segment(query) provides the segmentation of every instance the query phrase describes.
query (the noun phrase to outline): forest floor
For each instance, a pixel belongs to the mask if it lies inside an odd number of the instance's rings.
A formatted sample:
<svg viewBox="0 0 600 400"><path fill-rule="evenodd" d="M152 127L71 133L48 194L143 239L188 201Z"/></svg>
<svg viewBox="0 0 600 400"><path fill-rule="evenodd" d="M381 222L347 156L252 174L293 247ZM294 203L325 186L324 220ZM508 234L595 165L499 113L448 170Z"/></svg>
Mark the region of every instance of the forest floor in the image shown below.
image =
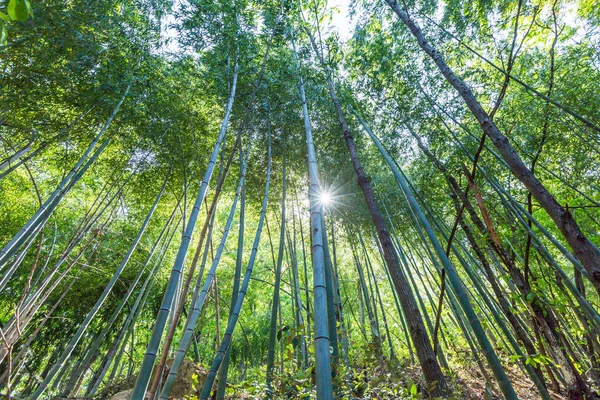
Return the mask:
<svg viewBox="0 0 600 400"><path fill-rule="evenodd" d="M489 400L486 389L486 382L477 366L466 367L456 370L457 377L456 380L456 389L461 392L461 398L468 400ZM525 400L539 400L540 396L534 384L524 372L519 369L515 366L512 368L504 368L519 398ZM554 392L549 389L549 393L554 400L559 400L566 399L566 396ZM494 392L493 399L502 399L499 395L499 388L496 386L493 391Z"/></svg>
<svg viewBox="0 0 600 400"><path fill-rule="evenodd" d="M354 378L352 384L352 397L345 395L344 399L362 400L373 399L381 400L404 399L421 399L425 390L421 376L420 368L414 364L397 368L392 372L381 369L358 369L353 372ZM494 388L491 394L486 386L486 381L476 365L470 366L463 365L458 368L454 367L454 377L450 379L453 392L451 399L458 400L493 400L500 399L498 386ZM175 395L173 399L194 398L201 386L206 370L187 361L184 370L184 375L179 377L174 388ZM534 385L529 378L513 363L506 371L520 399L525 400L536 400L540 398ZM264 386L253 382L246 381L229 388L227 399L238 399L245 400L265 398ZM136 377L131 377L108 386L96 399L128 400ZM305 398L295 388L294 380L279 379L274 382L275 399L284 399ZM554 400L567 399L562 395L549 391Z"/></svg>
<svg viewBox="0 0 600 400"><path fill-rule="evenodd" d="M371 389L367 391L366 396L354 398L363 400L372 399L390 400L395 399L418 399L423 398L424 388L420 368L415 365L402 368L390 379L371 385ZM451 399L459 400L502 400L500 389L496 384L491 393L487 387L486 381L477 365L468 366L462 365L458 367L454 366L454 378L449 377L450 384L453 392ZM519 369L515 363L511 366L504 367L519 398L523 400L539 400L540 397L535 386L526 374ZM564 400L566 396L549 391L553 400ZM394 393L389 393L391 388L393 392L394 386L404 387L404 391L398 390ZM410 389L415 381L417 393ZM372 382L378 380L373 378Z"/></svg>

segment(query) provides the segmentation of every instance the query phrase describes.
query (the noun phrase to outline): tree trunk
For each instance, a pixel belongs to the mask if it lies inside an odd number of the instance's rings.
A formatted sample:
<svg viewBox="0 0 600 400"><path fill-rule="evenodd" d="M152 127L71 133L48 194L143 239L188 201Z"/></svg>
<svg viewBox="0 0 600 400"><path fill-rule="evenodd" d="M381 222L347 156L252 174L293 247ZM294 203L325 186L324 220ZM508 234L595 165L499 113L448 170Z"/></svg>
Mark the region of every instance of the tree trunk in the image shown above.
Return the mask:
<svg viewBox="0 0 600 400"><path fill-rule="evenodd" d="M303 81L300 71L300 65L294 41L292 40L293 49L297 64L300 96L302 107L308 155L309 190L308 195L310 206L310 223L311 253L313 272L313 292L314 300L313 304L314 326L315 374L318 400L333 400L333 394L331 370L330 345L328 326L327 303L327 295L326 291L322 224L321 204L318 200L321 191L315 150L314 146Z"/></svg>
<svg viewBox="0 0 600 400"><path fill-rule="evenodd" d="M600 294L600 253L580 229L570 212L560 205L547 189L527 167L506 138L483 108L467 85L458 77L454 73L445 61L443 57L425 38L420 28L409 16L406 11L401 9L396 0L386 0L392 9L409 29L415 37L423 51L430 56L448 82L455 88L479 123L483 131L491 140L514 175L525 185L532 195L547 212L572 248L574 254L588 272L591 281Z"/></svg>
<svg viewBox="0 0 600 400"><path fill-rule="evenodd" d="M230 349L233 332L237 324L242 305L247 292L251 275L258 250L263 225L265 218L267 206L270 182L271 166L271 153L270 134L268 140L267 173L264 193L261 211L253 246L239 294L236 298L236 303L233 308L229 318L228 323L223 340L210 368L204 383L199 399L204 400L209 398L212 386L219 367L223 368L225 360ZM222 383L219 382L219 388ZM220 380L222 375L219 375Z"/></svg>
<svg viewBox="0 0 600 400"><path fill-rule="evenodd" d="M340 125L357 178L357 182L362 191L372 219L376 227L379 240L383 250L387 266L397 291L407 319L411 334L425 379L431 390L431 394L435 396L444 396L448 391L445 378L437 361L427 334L422 318L404 275L402 274L399 259L392 242L382 214L377 203L369 180L360 162L353 138L344 117L343 112L324 61L311 34L307 31L314 50L317 54L326 73L330 95L337 113Z"/></svg>
<svg viewBox="0 0 600 400"><path fill-rule="evenodd" d="M280 295L281 273L283 260L285 241L286 207L285 203L286 197L286 161L284 152L283 165L283 173L282 193L281 208L281 217L280 236L277 263L275 267L275 282L273 292L269 335L267 361L266 379L267 391L267 395L270 399L273 394L272 384L275 356L275 348L277 337L277 319L279 311L280 301Z"/></svg>

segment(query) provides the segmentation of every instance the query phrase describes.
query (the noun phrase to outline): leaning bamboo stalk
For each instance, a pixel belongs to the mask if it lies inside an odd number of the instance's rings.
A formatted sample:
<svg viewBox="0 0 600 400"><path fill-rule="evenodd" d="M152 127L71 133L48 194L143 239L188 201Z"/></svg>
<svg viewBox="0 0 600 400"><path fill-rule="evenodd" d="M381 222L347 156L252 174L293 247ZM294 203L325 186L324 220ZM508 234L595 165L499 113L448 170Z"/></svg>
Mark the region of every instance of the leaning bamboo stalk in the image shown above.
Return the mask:
<svg viewBox="0 0 600 400"><path fill-rule="evenodd" d="M471 269L468 264L453 245L451 248L464 268L472 282L479 296L487 306L495 322L492 326L499 326L509 343L508 347L512 347L520 359L525 369L536 386L542 398L550 400L550 396L546 388L540 371L527 363L525 355L520 348L512 333L507 328L504 320L500 317L499 312L491 302L491 296L486 293L484 289L486 286ZM495 280L489 264L486 259L481 250L467 228L466 232L468 237L471 236L469 240L474 250L480 259L482 265L486 271L487 276L492 276L491 285L497 297L500 308L513 327L518 336L525 345L529 357L536 353L535 349L520 324L510 310L511 306L508 303ZM448 235L439 227L440 223L436 222L436 224L444 236L448 239ZM461 221L461 225L465 228L465 222ZM431 216L432 212L428 209Z"/></svg>
<svg viewBox="0 0 600 400"><path fill-rule="evenodd" d="M83 256L87 250L91 247L93 253L98 244L96 240L99 234L112 220L112 213L98 231L93 234L92 238L83 245L73 259L70 259L63 271L52 282L52 278L58 271L60 266L65 263L73 248L69 248L65 250L49 275L43 282L35 294L29 297L21 306L19 310L4 326L4 331L7 341L14 343L21 337L22 332L51 294ZM7 356L7 347L3 345L0 348L0 362Z"/></svg>
<svg viewBox="0 0 600 400"><path fill-rule="evenodd" d="M323 216L322 221L323 244L324 250L325 272L325 276L327 299L327 305L328 323L330 343L333 373L335 376L336 374L337 364L339 360L339 345L337 331L337 324L335 308L336 308L334 294L336 290L334 286L331 257L327 235L326 219L324 211L324 207L322 204L322 211Z"/></svg>
<svg viewBox="0 0 600 400"><path fill-rule="evenodd" d="M480 247L464 218L460 218L459 222L470 244L486 274L488 280L503 312L511 325L517 337L523 343L528 355L536 354L535 348L525 330L512 311L511 306L505 296L487 259L484 252ZM449 174L447 169L423 143L420 138L410 129L411 134L415 137L420 148L426 156L432 160L434 164L446 178L456 210L459 211L459 199L465 206L471 216L481 223L478 218L474 213L468 199L462 192L453 176ZM522 357L521 361L544 398L550 398L543 382L543 377L539 368L533 368L530 364L526 363L520 348L511 334L507 331L503 322L498 320L495 312L494 316L497 320L497 324L502 328L512 347Z"/></svg>
<svg viewBox="0 0 600 400"><path fill-rule="evenodd" d="M165 234L165 239L159 252L160 258L156 260L152 268L139 291L127 317L121 328L110 349L107 354L105 362L92 378L86 390L86 395L94 395L108 372L112 362L117 354L118 346L124 342L124 338L132 325L136 323L138 317L142 310L147 298L150 294L150 289L154 282L157 273L163 264L167 254L167 250L170 246L174 237L177 232L179 224L182 222L182 217L180 216L172 231ZM108 380L112 382L117 369L118 359Z"/></svg>
<svg viewBox="0 0 600 400"><path fill-rule="evenodd" d="M177 208L176 206L167 220L149 252L144 262L133 280L129 285L127 292L123 296L117 306L113 311L111 317L106 321L102 330L91 344L90 348L80 367L73 370L72 377L63 390L64 396L71 396L77 383L91 366L92 362L98 354L98 351L104 340L109 334L111 329L136 288L142 277L150 269L152 259L162 240L176 215ZM77 394L75 389L74 397Z"/></svg>
<svg viewBox="0 0 600 400"><path fill-rule="evenodd" d="M5 161L8 163L0 165L0 180L1 180L17 168L33 158L54 142L62 137L72 127L78 123L98 105L96 103L82 113L72 122L51 138L41 143L35 150L23 157L21 157L17 160L13 158Z"/></svg>
<svg viewBox="0 0 600 400"><path fill-rule="evenodd" d="M366 310L367 317L369 321L369 325L371 333L371 338L370 342L374 345L376 355L381 365L384 363L382 356L381 342L379 328L374 315L371 292L367 286L367 281L365 278L364 271L358 255L355 250L354 242L350 239L351 248L352 255L354 259L355 267L358 274L358 280L361 296L359 296L361 308ZM350 230L346 226L347 232L347 237L351 239ZM361 322L365 319L362 317Z"/></svg>
<svg viewBox="0 0 600 400"><path fill-rule="evenodd" d="M236 306L240 288L240 278L243 261L243 251L244 237L245 221L246 193L245 188L242 188L239 219L238 242L238 246L236 258L236 266L234 280L234 284L232 290L232 295L228 319L228 322L232 317ZM228 347L223 359L221 367L219 371L219 377L217 391L217 400L224 400L225 396L230 356L230 348ZM240 148L240 164L242 161L243 155ZM270 155L270 148L269 150L269 157Z"/></svg>
<svg viewBox="0 0 600 400"><path fill-rule="evenodd" d="M331 220L331 231L332 253L332 274L334 290L335 309L339 318L340 326L340 334L339 334L342 350L342 354L344 358L344 363L347 370L347 384L351 379L351 373L348 352L348 336L344 319L344 315L340 293L339 278L336 246L334 226L333 220Z"/></svg>
<svg viewBox="0 0 600 400"><path fill-rule="evenodd" d="M372 263L367 263L370 270L370 273L373 278L373 280L377 302L381 310L383 325L385 329L386 334L389 348L390 352L390 361L395 364L397 362L397 358L395 354L394 348L391 337L386 315L386 310L383 303L381 294L379 289L378 280L373 267Z"/></svg>
<svg viewBox="0 0 600 400"><path fill-rule="evenodd" d="M207 274L204 284L200 293L196 289L192 299L192 303L180 342L172 364L163 387L160 394L159 399L168 399L171 390L177 376L177 373L183 361L191 343L192 336L197 322L204 305L205 300L215 277L217 267L219 263L230 229L234 216L238 200L244 183L250 148L252 141L250 138L247 148L243 163L240 169L240 178L228 219L226 223L221 241L217 249L210 269ZM202 277L198 277L199 281Z"/></svg>
<svg viewBox="0 0 600 400"><path fill-rule="evenodd" d="M303 270L303 278L304 290L306 306L306 337L312 337L311 330L311 304L309 292L308 272L305 241L304 238L304 233L302 213L300 208L297 194L294 185L294 197L296 205L295 211L297 212L298 216L298 221L300 237L300 241L302 250ZM308 353L305 359L305 363L308 363ZM295 214L293 214L294 220L295 223Z"/></svg>
<svg viewBox="0 0 600 400"><path fill-rule="evenodd" d="M31 345L38 335L41 330L45 325L62 302L76 281L77 281L82 270L80 270L78 274L74 277L64 290L59 298L45 315L43 319L37 324L36 328L28 337L26 342L21 347L21 349L17 355L12 358L13 365L20 363L21 358L25 362L27 350L29 351ZM10 379L8 375L10 370L18 371L18 369L8 368L0 377L0 382Z"/></svg>
<svg viewBox="0 0 600 400"><path fill-rule="evenodd" d="M372 140L390 167L398 183L405 195L411 207L417 215L437 255L446 271L448 280L454 291L479 343L504 395L508 399L517 399L517 395L485 333L483 328L474 311L464 287L453 264L449 260L446 254L408 185L398 168L387 153L380 141L374 134L363 120L356 114L361 124Z"/></svg>
<svg viewBox="0 0 600 400"><path fill-rule="evenodd" d="M124 269L127 265L139 243L163 194L170 175L170 172L164 181L159 193L155 200L138 233L125 256L109 281L100 297L79 327L77 331L58 360L50 370L33 394L34 399L40 397L45 391L47 387L56 376L79 342L87 328L112 290Z"/></svg>
<svg viewBox="0 0 600 400"><path fill-rule="evenodd" d="M571 247L576 258L580 261L587 271L597 291L600 292L600 252L581 230L570 212L560 205L554 197L525 164L509 142L507 138L497 127L490 116L483 108L469 87L450 68L443 57L425 37L422 31L405 10L401 9L396 0L385 0L389 5L416 38L420 47L434 62L444 77L456 90L479 123L483 131L490 139L509 167L511 171L525 186L546 211Z"/></svg>
<svg viewBox="0 0 600 400"><path fill-rule="evenodd" d="M253 83L252 89L242 122L238 130L238 134L232 150L228 160L226 170L229 166L241 139L241 135L248 123L251 112L253 109L255 97L263 77L264 71L275 33L275 28L271 33L270 38L263 57L261 67ZM173 331L168 332L159 366L156 370L156 374L148 394L151 398L157 390L159 385L159 381L166 362L166 354L169 350L173 335L186 297L182 296L181 301L176 314L171 322L171 328ZM238 64L236 59L234 81L231 87L232 95L234 97L235 89L235 83L237 79ZM195 268L199 255L201 244L199 244L194 257L193 268ZM184 292L187 296L187 290L193 271L188 275L188 281L184 287ZM277 24L282 11L281 6L276 20ZM223 175L227 175L225 170ZM223 141L226 139L223 136ZM216 204L213 201L213 206ZM224 176L221 178L224 180Z"/></svg>
<svg viewBox="0 0 600 400"><path fill-rule="evenodd" d="M260 215L253 245L241 287L236 299L236 303L231 313L223 339L207 375L201 392L199 396L200 399L208 399L210 395L210 391L217 373L219 367L223 368L222 361L230 349L232 337L239 318L244 299L247 292L257 253L265 217L268 200L268 195L270 182L271 166L271 151L270 136L268 136L268 156L265 189Z"/></svg>
<svg viewBox="0 0 600 400"><path fill-rule="evenodd" d="M290 253L291 263L291 278L293 285L293 304L295 304L296 329L298 329L305 326L303 315L303 305L301 295L301 290L298 266L298 255L296 245L296 219L293 211L292 214L292 229L293 233L291 236L288 229L287 236L288 252ZM307 355L306 343L304 335L301 335L300 340L300 352L301 358L298 359L298 366L306 365L307 359Z"/></svg>
<svg viewBox="0 0 600 400"><path fill-rule="evenodd" d="M13 275L15 271L19 268L23 261L31 246L34 244L36 236L44 229L45 222L36 227L32 233L31 238L27 242L20 252L16 257L8 269L4 271L0 280L0 291L4 290L6 285Z"/></svg>
<svg viewBox="0 0 600 400"><path fill-rule="evenodd" d="M148 392L148 397L152 397L158 389L165 367L173 339L181 316L183 311L191 283L194 277L203 245L208 233L208 238L212 237L212 224L214 220L218 201L227 175L236 151L237 141L230 153L226 163L223 158L225 147L221 153L221 158L218 181L209 210L207 212L192 261L185 280L181 286L178 293L178 299L174 299L175 311L171 317L165 338L160 359L155 369L154 377ZM200 278L203 274L207 254L205 251L199 274ZM209 239L206 243L212 245Z"/></svg>
<svg viewBox="0 0 600 400"><path fill-rule="evenodd" d="M225 109L225 113L217 139L210 158L192 210L173 266L153 328L152 332L132 394L132 398L143 398L151 376L160 343L172 306L173 301L180 279L190 243L202 204L204 200L214 169L221 145L225 137L230 116L233 105L238 75L238 65L236 61L230 95Z"/></svg>
<svg viewBox="0 0 600 400"><path fill-rule="evenodd" d="M73 174L68 181L66 177L59 187L53 193L42 205L31 219L26 224L0 252L0 268L8 262L25 242L30 239L34 239L53 212L57 207L62 198L83 175L108 145L109 141L105 140L99 148L92 154L84 165L76 171L72 170Z"/></svg>
<svg viewBox="0 0 600 400"><path fill-rule="evenodd" d="M584 276L588 276L587 272L579 262L532 216L494 179L490 175L482 166L478 165L478 170L499 196L500 200L507 209L512 210L512 213L531 237L533 241L543 253L549 254L549 252L529 226L525 219L531 220L534 224L573 264ZM577 289L575 285L563 270L555 262L550 264L561 277L571 293L596 327L600 327L600 315L581 294ZM472 157L468 150L457 140L460 148L468 157Z"/></svg>
<svg viewBox="0 0 600 400"><path fill-rule="evenodd" d="M124 101L134 81L134 77L132 77L119 101L113 110L107 121L71 170L62 180L58 186L44 203L28 221L23 227L0 251L0 267L4 266L7 262L21 246L25 240L31 236L38 225L47 220L56 208L63 197L80 178L104 149L108 143L105 141L96 152L92 154L94 149L110 126Z"/></svg>

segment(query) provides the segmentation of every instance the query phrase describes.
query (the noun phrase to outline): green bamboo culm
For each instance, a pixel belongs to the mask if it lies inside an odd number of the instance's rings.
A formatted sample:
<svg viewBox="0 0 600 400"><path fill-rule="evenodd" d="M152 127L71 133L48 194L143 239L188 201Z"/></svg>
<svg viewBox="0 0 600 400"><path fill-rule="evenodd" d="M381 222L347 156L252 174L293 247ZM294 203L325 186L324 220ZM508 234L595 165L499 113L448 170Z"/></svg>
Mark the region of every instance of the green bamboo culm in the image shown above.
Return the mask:
<svg viewBox="0 0 600 400"><path fill-rule="evenodd" d="M245 190L243 186L241 195L239 221L238 240L238 246L236 258L236 263L234 281L232 291L232 296L228 321L228 328L231 319L234 314L240 287L241 270L243 261L243 247L244 239L245 217L245 205L246 201ZM231 348L228 346L219 369L218 366L219 376L217 390L217 400L224 400L226 388L230 357ZM240 162L242 162L242 155L240 150ZM270 134L269 136L269 147L270 145ZM270 156L270 146L269 148L269 158ZM268 181L270 177L267 177L267 183ZM270 157L268 161L270 164Z"/></svg>
<svg viewBox="0 0 600 400"><path fill-rule="evenodd" d="M89 325L99 310L114 287L138 245L163 194L169 178L170 173L166 178L155 201L145 219L127 253L114 273L111 279L107 284L102 294L79 327L77 331L59 358L36 389L32 396L34 398L38 398L42 396L46 389L69 358L71 354L83 336Z"/></svg>
<svg viewBox="0 0 600 400"><path fill-rule="evenodd" d="M103 151L108 143L105 141L103 145L93 153L94 149L111 125L120 108L127 96L135 78L132 76L121 97L111 114L99 132L75 165L70 171L62 180L58 186L36 212L21 229L0 251L0 270L4 267L10 259L19 249L34 233L39 232L38 228L45 223L52 214L64 196L79 180L88 168Z"/></svg>
<svg viewBox="0 0 600 400"><path fill-rule="evenodd" d="M453 265L448 258L441 244L435 234L399 169L393 161L379 140L358 113L354 111L354 114L388 164L394 175L410 206L416 213L436 253L446 272L448 281L453 289L460 305L464 312L470 324L482 350L506 399L510 400L519 399L487 336L469 300L469 298L457 272Z"/></svg>
<svg viewBox="0 0 600 400"><path fill-rule="evenodd" d="M234 101L238 74L238 65L236 60L230 93L220 131L207 166L194 206L190 214L185 232L182 238L167 285L152 331L136 381L132 394L133 399L143 399L150 379L159 347L179 282L197 219L209 185L220 150L221 145L225 137L230 116Z"/></svg>
<svg viewBox="0 0 600 400"><path fill-rule="evenodd" d="M317 400L332 400L333 396L328 318L327 311L327 293L325 279L325 270L323 241L321 205L318 199L321 193L316 156L312 133L311 123L309 117L303 80L301 73L301 67L293 36L292 45L297 67L297 71L308 154L309 191L308 195L310 207L311 256L313 269L313 308L315 363L315 371L317 395Z"/></svg>
<svg viewBox="0 0 600 400"><path fill-rule="evenodd" d="M151 262L160 243L168 228L171 224L178 209L175 208L160 233L157 239L154 243L143 264L142 268L140 268L133 281L113 312L110 318L106 323L106 325L91 344L89 349L79 368L72 369L72 376L63 389L63 393L65 397L76 397L76 391L75 386L92 364L94 359L99 353L100 348L123 309L136 288L142 277L149 269Z"/></svg>
<svg viewBox="0 0 600 400"><path fill-rule="evenodd" d="M281 273L283 260L285 241L286 213L286 159L284 153L282 169L283 178L282 185L281 215L280 236L277 260L275 268L275 282L273 292L270 323L268 347L267 360L266 382L267 388L267 396L269 399L272 395L272 385L275 356L275 347L277 336L277 318L279 310L280 298Z"/></svg>
<svg viewBox="0 0 600 400"><path fill-rule="evenodd" d="M215 254L211 267L207 273L202 290L198 292L198 286L196 286L193 296L188 316L180 342L165 382L160 394L159 399L164 400L168 399L179 369L191 344L192 339L195 327L203 307L207 295L213 283L217 268L223 252L234 217L238 201L244 184L246 171L252 142L252 137L248 141L246 152L240 170L240 177L231 208L223 233L221 240ZM200 274L198 281L202 278Z"/></svg>
<svg viewBox="0 0 600 400"><path fill-rule="evenodd" d="M322 222L325 269L325 277L327 288L327 300L328 322L329 334L332 362L332 366L336 366L339 358L339 347L337 337L337 324L335 308L336 308L334 294L336 290L334 283L332 262L327 235L326 220L324 210L322 210L323 217ZM334 376L336 373L334 369Z"/></svg>
<svg viewBox="0 0 600 400"><path fill-rule="evenodd" d="M124 343L124 340L130 326L136 322L139 315L147 298L150 294L150 290L156 278L156 273L161 267L166 257L166 250L171 244L181 222L183 218L179 217L178 221L174 226L170 232L166 232L164 241L159 252L161 256L155 262L129 311L130 312L122 326L109 351L102 367L96 373L90 382L86 391L86 396L93 396L99 388L110 368L113 361L117 356L118 346ZM112 381L117 369L118 362L115 362L108 381ZM179 202L174 210L174 214L178 210Z"/></svg>
<svg viewBox="0 0 600 400"><path fill-rule="evenodd" d="M210 398L211 389L218 371L220 372L225 365L226 355L230 352L232 337L237 324L244 300L245 296L247 292L258 250L267 208L271 171L271 143L270 134L267 137L268 144L267 169L265 188L260 215L252 249L240 290L236 297L236 301L229 318L227 327L219 348L209 370L199 397L202 400ZM223 376L219 373L219 380ZM218 386L221 387L221 381ZM223 395L226 390L223 389Z"/></svg>

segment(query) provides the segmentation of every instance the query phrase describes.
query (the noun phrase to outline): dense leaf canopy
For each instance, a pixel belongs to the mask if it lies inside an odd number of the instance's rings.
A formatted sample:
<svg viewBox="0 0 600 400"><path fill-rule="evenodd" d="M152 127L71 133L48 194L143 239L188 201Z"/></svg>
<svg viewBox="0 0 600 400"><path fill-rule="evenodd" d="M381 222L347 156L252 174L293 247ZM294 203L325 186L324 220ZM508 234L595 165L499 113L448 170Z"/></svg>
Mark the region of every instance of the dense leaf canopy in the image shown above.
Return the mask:
<svg viewBox="0 0 600 400"><path fill-rule="evenodd" d="M358 1L292 0L132 0L110 1L0 0L0 393L10 398L108 398L121 390L140 400L144 393L160 397L239 398L536 398L594 399L600 389L600 4L597 0Z"/></svg>

